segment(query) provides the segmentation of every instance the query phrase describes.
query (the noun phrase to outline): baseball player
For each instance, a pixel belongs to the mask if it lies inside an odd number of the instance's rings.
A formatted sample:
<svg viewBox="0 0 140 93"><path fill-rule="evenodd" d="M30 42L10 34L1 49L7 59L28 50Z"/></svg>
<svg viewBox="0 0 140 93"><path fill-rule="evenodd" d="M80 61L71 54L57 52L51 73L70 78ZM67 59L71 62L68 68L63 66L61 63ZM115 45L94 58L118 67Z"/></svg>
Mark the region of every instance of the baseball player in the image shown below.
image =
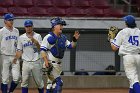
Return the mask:
<svg viewBox="0 0 140 93"><path fill-rule="evenodd" d="M44 83L42 77L42 67L40 61L41 63L40 54L40 45L42 41L42 39L41 35L33 31L33 24L32 20L25 20L24 24L26 33L25 33L19 37L18 43L17 46L17 50L16 55L13 61L13 63L16 63L18 58L19 59L22 55L23 64L22 69L22 81L21 85L22 89L22 93L28 93L28 89L30 74L32 73L34 79L37 85L39 93L44 93Z"/></svg>
<svg viewBox="0 0 140 93"><path fill-rule="evenodd" d="M123 60L124 68L127 78L129 79L130 87L129 93L140 93L140 86L138 76L139 71L138 68L140 68L140 31L136 26L135 20L134 16L130 15L128 15L123 18L124 22L125 21L126 26L127 27L118 32L117 36L113 39L114 38L110 39L111 45L112 50L115 51L119 49L119 55L122 56Z"/></svg>
<svg viewBox="0 0 140 93"><path fill-rule="evenodd" d="M61 66L62 60L61 62L62 57L63 59L64 53L66 49L67 48L71 49L76 47L76 43L79 38L80 35L78 31L75 31L72 42L68 41L65 35L63 33L62 35L63 26L67 25L66 24L66 23L62 18L56 17L58 18L53 18L51 21L52 30L49 34L45 36L42 42L41 47L41 54L44 60L45 64L45 65L48 69L48 77L46 93L61 93L62 89L63 81L61 79L60 75L62 71Z"/></svg>
<svg viewBox="0 0 140 93"><path fill-rule="evenodd" d="M5 26L1 29L0 30L0 46L2 61L2 78L1 89L2 93L7 93L8 88L8 84L10 73L9 74L10 70L12 74L12 80L10 88L9 93L12 93L16 87L20 79L20 69L19 62L16 63L18 64L13 64L12 61L14 58L16 50L18 38L19 37L19 33L18 28L17 30L14 26L13 28L14 16L14 15L10 13L8 13L4 15L4 20Z"/></svg>

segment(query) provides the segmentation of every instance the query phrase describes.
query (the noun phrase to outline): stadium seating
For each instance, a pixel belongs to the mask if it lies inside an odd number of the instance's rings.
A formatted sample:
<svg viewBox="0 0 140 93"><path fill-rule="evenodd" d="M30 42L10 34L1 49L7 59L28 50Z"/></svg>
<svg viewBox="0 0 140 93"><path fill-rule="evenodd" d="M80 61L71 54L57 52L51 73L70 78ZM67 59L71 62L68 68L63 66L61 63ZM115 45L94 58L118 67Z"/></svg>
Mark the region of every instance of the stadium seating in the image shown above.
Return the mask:
<svg viewBox="0 0 140 93"><path fill-rule="evenodd" d="M78 17L81 16L85 16L86 14L84 10L84 9L72 7L73 8L70 8L66 9L66 12L67 16L74 16Z"/></svg>
<svg viewBox="0 0 140 93"><path fill-rule="evenodd" d="M106 1L108 0L91 0L90 3L92 6L102 9L109 8L110 6L108 2Z"/></svg>
<svg viewBox="0 0 140 93"><path fill-rule="evenodd" d="M3 15L8 12L7 8L0 7L0 15Z"/></svg>
<svg viewBox="0 0 140 93"><path fill-rule="evenodd" d="M53 0L36 0L35 4L40 7L48 7L46 8L51 7L53 6L52 1Z"/></svg>
<svg viewBox="0 0 140 93"><path fill-rule="evenodd" d="M124 16L124 13L122 9L108 8L110 9L104 9L104 15L107 17L120 17Z"/></svg>
<svg viewBox="0 0 140 93"><path fill-rule="evenodd" d="M111 4L109 4L108 0L58 0L24 0L0 0L0 5L1 9L0 11L0 15L2 15L7 12L11 12L17 15L18 16L60 16L77 17L122 17L120 16L124 15L123 9L118 9L112 8ZM140 4L138 4L138 8L139 6ZM135 0L137 1L139 0Z"/></svg>
<svg viewBox="0 0 140 93"><path fill-rule="evenodd" d="M136 0L136 4L139 12L140 12L140 1L138 0Z"/></svg>
<svg viewBox="0 0 140 93"><path fill-rule="evenodd" d="M89 1L87 0L72 0L72 6L83 8L87 8L90 7Z"/></svg>
<svg viewBox="0 0 140 93"><path fill-rule="evenodd" d="M17 7L12 7L8 8L9 11L10 12L16 15L17 16L27 16L28 14L27 8Z"/></svg>
<svg viewBox="0 0 140 93"><path fill-rule="evenodd" d="M54 6L59 7L61 7L66 8L71 7L71 1L69 0L58 0L60 1L56 0L53 0L53 2Z"/></svg>
<svg viewBox="0 0 140 93"><path fill-rule="evenodd" d="M140 2L139 0L131 0L131 4L135 4L139 2Z"/></svg>
<svg viewBox="0 0 140 93"><path fill-rule="evenodd" d="M47 13L45 8L37 7L30 7L32 8L28 8L29 16L45 16L49 14Z"/></svg>
<svg viewBox="0 0 140 93"><path fill-rule="evenodd" d="M51 16L65 16L66 14L65 9L57 8L53 7L55 8L50 8L46 9L47 11L50 15Z"/></svg>
<svg viewBox="0 0 140 93"><path fill-rule="evenodd" d="M2 7L6 7L13 6L14 5L13 0L0 0L0 6Z"/></svg>
<svg viewBox="0 0 140 93"><path fill-rule="evenodd" d="M32 7L33 5L33 4L32 0L14 0L14 4L15 6L28 7Z"/></svg>
<svg viewBox="0 0 140 93"><path fill-rule="evenodd" d="M93 16L98 17L103 17L104 15L103 10L101 9L97 9L99 8L91 7L93 8L88 8L86 11L87 16L91 16L89 17Z"/></svg>

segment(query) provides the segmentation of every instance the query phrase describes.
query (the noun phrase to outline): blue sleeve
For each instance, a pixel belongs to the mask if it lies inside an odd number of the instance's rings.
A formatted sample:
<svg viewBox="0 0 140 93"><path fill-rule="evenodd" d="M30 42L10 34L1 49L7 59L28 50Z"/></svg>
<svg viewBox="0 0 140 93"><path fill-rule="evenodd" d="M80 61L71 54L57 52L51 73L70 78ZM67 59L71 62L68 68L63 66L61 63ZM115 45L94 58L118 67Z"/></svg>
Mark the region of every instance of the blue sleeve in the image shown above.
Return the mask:
<svg viewBox="0 0 140 93"><path fill-rule="evenodd" d="M72 49L72 47L73 49L72 44L70 44L66 47L69 49Z"/></svg>
<svg viewBox="0 0 140 93"><path fill-rule="evenodd" d="M41 46L40 50L42 51L46 51L49 50L45 47Z"/></svg>
<svg viewBox="0 0 140 93"><path fill-rule="evenodd" d="M49 44L51 44L52 45L56 43L57 38L53 37L54 36L49 36L47 40Z"/></svg>
<svg viewBox="0 0 140 93"><path fill-rule="evenodd" d="M51 48L51 44L49 44L48 39L50 36L46 35L43 39L42 43L41 44L40 50L46 51Z"/></svg>

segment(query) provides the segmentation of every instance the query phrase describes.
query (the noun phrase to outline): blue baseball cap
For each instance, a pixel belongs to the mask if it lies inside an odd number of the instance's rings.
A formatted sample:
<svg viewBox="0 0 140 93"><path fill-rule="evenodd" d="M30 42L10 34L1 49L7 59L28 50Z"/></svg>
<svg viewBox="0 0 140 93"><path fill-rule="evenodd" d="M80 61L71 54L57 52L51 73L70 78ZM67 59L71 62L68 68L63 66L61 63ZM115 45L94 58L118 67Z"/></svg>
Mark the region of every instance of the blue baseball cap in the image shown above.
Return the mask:
<svg viewBox="0 0 140 93"><path fill-rule="evenodd" d="M67 25L65 21L61 18L59 17L55 17L57 18L53 18L51 21L51 24L52 28L57 25L60 24L64 26L66 26Z"/></svg>
<svg viewBox="0 0 140 93"><path fill-rule="evenodd" d="M33 21L29 19L27 20L25 20L24 24L25 28L27 26L33 26Z"/></svg>
<svg viewBox="0 0 140 93"><path fill-rule="evenodd" d="M14 15L10 13L8 13L4 15L4 20L8 20L6 21L10 20L14 20Z"/></svg>
<svg viewBox="0 0 140 93"><path fill-rule="evenodd" d="M131 25L135 24L135 17L131 15L126 15L128 16L123 17L123 20L129 25Z"/></svg>

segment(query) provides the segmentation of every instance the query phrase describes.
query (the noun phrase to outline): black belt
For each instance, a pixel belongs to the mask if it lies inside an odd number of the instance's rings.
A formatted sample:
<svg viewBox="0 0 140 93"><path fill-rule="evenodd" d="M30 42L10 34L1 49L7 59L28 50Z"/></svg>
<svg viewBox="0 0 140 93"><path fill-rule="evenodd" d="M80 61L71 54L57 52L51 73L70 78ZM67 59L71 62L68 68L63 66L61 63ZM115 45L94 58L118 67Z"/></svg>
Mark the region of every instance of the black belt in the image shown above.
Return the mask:
<svg viewBox="0 0 140 93"><path fill-rule="evenodd" d="M62 64L61 63L61 62L52 61L52 63Z"/></svg>

